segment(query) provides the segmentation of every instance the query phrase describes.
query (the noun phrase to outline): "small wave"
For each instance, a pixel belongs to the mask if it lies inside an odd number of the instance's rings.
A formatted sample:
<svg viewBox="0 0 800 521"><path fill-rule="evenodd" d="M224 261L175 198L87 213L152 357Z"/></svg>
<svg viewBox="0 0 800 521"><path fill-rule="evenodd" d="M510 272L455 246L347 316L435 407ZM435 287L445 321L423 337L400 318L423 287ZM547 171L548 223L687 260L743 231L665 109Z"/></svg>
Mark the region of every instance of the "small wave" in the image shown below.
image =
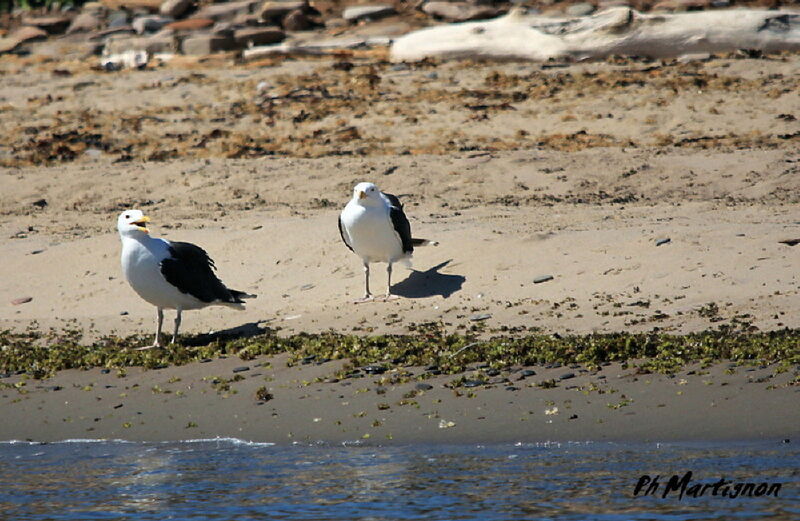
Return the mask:
<svg viewBox="0 0 800 521"><path fill-rule="evenodd" d="M265 447L277 445L272 442L258 442L249 440L245 440L233 437L216 437L214 438L207 438L160 442L163 443L210 443L214 442L221 443L219 442L240 446Z"/></svg>
<svg viewBox="0 0 800 521"><path fill-rule="evenodd" d="M42 441L20 440L4 440L0 441L0 444L4 444L13 445L17 444L26 445L46 445L57 444L80 443L136 443L128 440L118 439L82 439L78 438L76 439L69 439L53 441Z"/></svg>
<svg viewBox="0 0 800 521"><path fill-rule="evenodd" d="M237 446L244 446L261 447L274 446L276 443L268 442L259 442L230 437L217 437L213 438L209 438L182 440L154 441L135 441L120 439L83 439L79 438L54 441L7 440L0 441L0 445L39 445L70 444L74 443L81 444L156 444L188 444L211 443L222 443Z"/></svg>

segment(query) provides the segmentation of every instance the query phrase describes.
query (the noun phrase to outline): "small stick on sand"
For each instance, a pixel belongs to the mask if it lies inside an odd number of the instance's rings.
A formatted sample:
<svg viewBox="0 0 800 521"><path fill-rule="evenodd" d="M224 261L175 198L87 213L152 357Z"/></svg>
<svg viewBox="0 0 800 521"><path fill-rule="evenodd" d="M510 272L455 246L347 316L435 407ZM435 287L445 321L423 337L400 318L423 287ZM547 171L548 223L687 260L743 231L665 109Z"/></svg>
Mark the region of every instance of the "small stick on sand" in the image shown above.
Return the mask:
<svg viewBox="0 0 800 521"><path fill-rule="evenodd" d="M478 342L474 342L466 345L461 348L455 352L450 354L448 358L452 358L461 353L467 349L471 347L473 347L481 343L479 340Z"/></svg>

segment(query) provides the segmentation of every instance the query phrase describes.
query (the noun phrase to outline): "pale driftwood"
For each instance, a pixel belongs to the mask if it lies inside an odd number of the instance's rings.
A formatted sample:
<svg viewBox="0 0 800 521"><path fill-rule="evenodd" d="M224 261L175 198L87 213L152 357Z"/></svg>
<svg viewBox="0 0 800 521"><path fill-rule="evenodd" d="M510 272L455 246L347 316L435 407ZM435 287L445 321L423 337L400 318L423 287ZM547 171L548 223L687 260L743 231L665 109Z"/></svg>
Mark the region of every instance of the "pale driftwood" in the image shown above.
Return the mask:
<svg viewBox="0 0 800 521"><path fill-rule="evenodd" d="M284 42L280 44L257 46L252 47L243 51L242 58L246 61L281 55L288 55L299 56L306 55L310 56L331 54L343 50L363 49L378 46L387 46L392 42L390 37L346 37L344 38L334 38L326 40L299 42L295 41Z"/></svg>
<svg viewBox="0 0 800 521"><path fill-rule="evenodd" d="M800 12L757 10L718 10L677 14L644 14L625 7L607 9L591 16L575 18L550 18L527 15L517 8L504 17L488 21L453 24L432 27L413 32L397 39L391 47L390 56L393 61L415 61L427 58L459 58L514 59L541 61L552 59L586 59L601 58L611 55L630 55L662 58L694 53L713 53L749 49L771 52L783 50L800 50Z"/></svg>

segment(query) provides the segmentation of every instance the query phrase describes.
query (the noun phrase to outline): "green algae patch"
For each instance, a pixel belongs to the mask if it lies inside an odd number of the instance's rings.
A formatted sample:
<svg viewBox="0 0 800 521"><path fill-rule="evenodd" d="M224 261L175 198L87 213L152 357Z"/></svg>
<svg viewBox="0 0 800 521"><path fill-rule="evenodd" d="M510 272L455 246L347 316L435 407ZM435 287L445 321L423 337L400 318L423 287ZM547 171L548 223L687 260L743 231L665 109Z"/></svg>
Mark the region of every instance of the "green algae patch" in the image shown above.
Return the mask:
<svg viewBox="0 0 800 521"><path fill-rule="evenodd" d="M366 368L375 373L402 366L418 366L434 368L440 373L457 375L477 363L496 369L552 363L577 364L592 367L608 362L629 363L641 372L673 373L690 363L709 364L720 361L755 363L779 363L786 367L800 364L800 330L782 330L770 332L754 332L709 331L685 335L616 333L583 335L532 334L516 337L506 336L478 339L465 335L447 333L434 325L403 335L358 336L335 333L301 334L282 336L270 329L256 335L237 338L205 335L184 338L182 343L161 349L136 350L149 342L142 336L117 337L107 336L92 342L83 342L81 331L41 332L33 330L22 332L0 331L0 372L42 378L64 369L114 368L123 372L125 367L162 368L226 356L237 356L243 360L289 352L288 364L319 363L336 359L349 360L344 371L354 368Z"/></svg>

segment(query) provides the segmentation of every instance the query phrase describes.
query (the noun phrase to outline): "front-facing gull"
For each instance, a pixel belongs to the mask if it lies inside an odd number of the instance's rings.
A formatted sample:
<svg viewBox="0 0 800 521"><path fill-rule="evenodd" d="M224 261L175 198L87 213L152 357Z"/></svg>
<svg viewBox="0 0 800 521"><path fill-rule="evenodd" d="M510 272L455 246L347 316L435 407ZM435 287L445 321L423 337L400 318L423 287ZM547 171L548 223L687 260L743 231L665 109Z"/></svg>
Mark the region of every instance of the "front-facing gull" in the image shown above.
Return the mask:
<svg viewBox="0 0 800 521"><path fill-rule="evenodd" d="M161 334L164 309L176 309L172 344L177 340L182 311L203 308L212 305L222 305L244 310L244 299L256 297L240 291L227 288L214 273L215 267L214 262L203 249L193 244L151 237L146 224L151 220L139 210L126 210L119 215L117 226L122 243L121 263L125 278L139 296L157 308L157 324L155 340L151 347L161 347Z"/></svg>
<svg viewBox="0 0 800 521"><path fill-rule="evenodd" d="M410 224L397 197L391 194L381 192L374 183L362 182L355 186L353 196L341 213L339 219L339 230L345 245L362 258L365 275L365 297L356 302L371 300L372 296L369 287L369 264L375 262L387 262L387 286L386 299L392 298L391 289L392 264L398 261L409 263L414 247L436 243L429 240L412 238Z"/></svg>

